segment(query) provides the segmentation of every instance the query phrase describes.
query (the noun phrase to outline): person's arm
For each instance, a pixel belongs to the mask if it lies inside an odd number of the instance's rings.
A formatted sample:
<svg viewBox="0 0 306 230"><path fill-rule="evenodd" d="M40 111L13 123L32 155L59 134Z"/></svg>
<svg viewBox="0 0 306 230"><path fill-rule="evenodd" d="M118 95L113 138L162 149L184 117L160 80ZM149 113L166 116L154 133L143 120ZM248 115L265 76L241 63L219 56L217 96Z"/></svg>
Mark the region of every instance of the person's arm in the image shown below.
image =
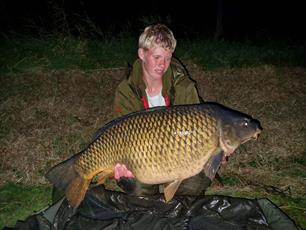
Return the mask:
<svg viewBox="0 0 306 230"><path fill-rule="evenodd" d="M128 84L126 80L124 80L124 81L120 83L116 90L113 105L113 118L116 118L133 112L138 111L143 109L143 106L141 101L138 97L132 90Z"/></svg>
<svg viewBox="0 0 306 230"><path fill-rule="evenodd" d="M200 97L196 86L196 82L190 78L190 77L187 70L183 64L177 59L173 59L173 61L171 67L173 72L174 78L174 84L175 94L174 105L189 104L193 104L202 103L203 99Z"/></svg>
<svg viewBox="0 0 306 230"><path fill-rule="evenodd" d="M175 84L175 96L174 105L187 104L196 104L202 102L203 102L198 93L198 91L195 84L191 79L186 76L181 76Z"/></svg>

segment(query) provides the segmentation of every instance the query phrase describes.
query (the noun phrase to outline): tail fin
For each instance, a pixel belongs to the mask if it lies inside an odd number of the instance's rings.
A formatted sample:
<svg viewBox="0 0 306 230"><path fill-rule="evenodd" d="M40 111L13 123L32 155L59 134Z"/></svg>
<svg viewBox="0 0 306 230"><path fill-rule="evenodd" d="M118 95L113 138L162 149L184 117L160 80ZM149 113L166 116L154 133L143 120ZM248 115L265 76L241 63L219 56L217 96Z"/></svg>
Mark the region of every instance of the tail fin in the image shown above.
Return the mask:
<svg viewBox="0 0 306 230"><path fill-rule="evenodd" d="M69 203L72 207L77 208L81 202L84 198L85 194L90 183L90 180L85 179L80 176L77 171L75 171L74 165L75 161L79 159L81 152L68 159L60 163L52 168L47 172L46 177L54 186L60 189L65 191L65 195Z"/></svg>
<svg viewBox="0 0 306 230"><path fill-rule="evenodd" d="M70 183L65 192L66 197L69 203L72 207L77 208L81 202L84 198L87 190L91 181L92 180L87 180L79 176L76 178Z"/></svg>
<svg viewBox="0 0 306 230"><path fill-rule="evenodd" d="M74 166L75 161L77 161L80 156L80 153L79 153L64 161L58 164L53 167L47 172L46 177L54 186L62 190L66 190L66 189L71 182L77 177L78 177L78 173L75 171Z"/></svg>

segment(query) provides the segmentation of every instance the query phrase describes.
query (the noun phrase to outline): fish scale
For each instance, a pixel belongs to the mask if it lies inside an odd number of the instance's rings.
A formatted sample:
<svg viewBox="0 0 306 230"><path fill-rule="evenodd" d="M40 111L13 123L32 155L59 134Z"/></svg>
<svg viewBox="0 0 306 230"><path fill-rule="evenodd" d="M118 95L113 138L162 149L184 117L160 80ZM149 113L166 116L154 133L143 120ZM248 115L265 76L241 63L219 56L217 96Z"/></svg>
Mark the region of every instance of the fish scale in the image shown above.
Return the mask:
<svg viewBox="0 0 306 230"><path fill-rule="evenodd" d="M256 139L261 131L259 122L248 115L215 103L205 103L201 104L154 108L149 110L133 113L114 120L102 127L98 132L99 134L89 146L78 154L52 168L47 174L47 178L58 187L67 191L65 193L69 203L76 208L84 197L87 189L93 177L102 173L101 184L107 176L114 173L116 163L124 164L140 182L148 184L155 184L170 183L164 190L166 202L171 199L181 182L185 179L193 176L203 170L208 177L212 180L219 167L223 158L232 154L239 145L251 139Z"/></svg>
<svg viewBox="0 0 306 230"><path fill-rule="evenodd" d="M138 177L141 178L150 176L161 177L167 176L165 172L169 172L179 167L191 167L187 163L195 157L199 156L198 151L194 151L194 142L202 143L210 139L210 134L216 131L210 127L215 127L216 120L210 117L207 111L200 113L195 110L188 111L184 110L178 113L166 111L149 117L144 115L136 117L117 126L113 126L106 134L98 137L113 147L106 151L96 151L103 145L99 144L99 148L95 148L96 143L102 142L100 141L95 142L93 148L90 148L78 161L76 167L80 175L85 175L92 171L97 171L101 168L105 168L118 162L125 163L130 167L132 171L136 176L141 173ZM206 125L209 128L196 138L194 138L193 130L197 130ZM155 126L155 128L150 128L157 120L166 120L159 126ZM150 168L146 169L145 166L149 163L157 160L157 164L149 164L153 167L151 169L154 173L150 172ZM182 158L183 153L187 161L180 162L172 159ZM124 158L131 153L131 159L126 162L123 162L123 156ZM112 134L116 132L117 129L120 133L117 138L112 138ZM94 158L98 158L103 160L97 161L88 160ZM150 148L152 146L161 146L157 149ZM176 129L180 130L179 133L173 134ZM134 158L133 153L140 153ZM147 173L139 172L145 169ZM164 139L159 137L169 137ZM121 151L125 149L125 154ZM150 118L152 121L145 120ZM114 139L116 143L112 143ZM108 159L104 159L106 155ZM170 176L176 176L171 174Z"/></svg>

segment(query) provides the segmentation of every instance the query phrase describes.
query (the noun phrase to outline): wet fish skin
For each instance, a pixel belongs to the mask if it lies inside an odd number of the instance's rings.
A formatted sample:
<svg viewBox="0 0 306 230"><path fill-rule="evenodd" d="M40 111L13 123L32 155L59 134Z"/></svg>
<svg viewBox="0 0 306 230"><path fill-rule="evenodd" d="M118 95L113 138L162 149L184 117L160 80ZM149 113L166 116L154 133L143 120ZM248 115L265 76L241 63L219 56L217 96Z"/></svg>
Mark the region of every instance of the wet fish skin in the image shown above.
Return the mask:
<svg viewBox="0 0 306 230"><path fill-rule="evenodd" d="M208 177L213 178L221 163L223 156L230 156L239 145L253 138L257 139L261 129L259 122L246 114L230 109L216 103L204 103L195 105L184 105L169 107L162 107L130 114L112 121L101 128L97 137L86 149L52 168L46 175L50 182L61 189L65 189L66 198L73 207L77 207L83 199L93 177L102 172L104 173L99 182L103 184L105 179L112 174L116 163L125 164L138 180L147 184L171 183L164 190L166 202L171 200L180 184L185 179L195 175L203 169Z"/></svg>

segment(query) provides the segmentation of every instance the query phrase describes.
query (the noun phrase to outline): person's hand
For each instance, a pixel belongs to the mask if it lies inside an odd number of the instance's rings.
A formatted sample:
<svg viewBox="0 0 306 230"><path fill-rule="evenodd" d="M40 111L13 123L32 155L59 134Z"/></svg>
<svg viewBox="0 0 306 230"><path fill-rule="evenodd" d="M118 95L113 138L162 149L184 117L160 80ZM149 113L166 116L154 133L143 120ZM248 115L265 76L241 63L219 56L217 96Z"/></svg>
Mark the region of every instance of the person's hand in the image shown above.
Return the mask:
<svg viewBox="0 0 306 230"><path fill-rule="evenodd" d="M138 195L136 196L145 195L152 195L158 193L158 186L156 185L152 185L144 184L138 181L137 180L131 171L130 172L126 166L126 165L117 163L115 167L114 172L114 177L117 181L117 185L125 192L129 194Z"/></svg>
<svg viewBox="0 0 306 230"><path fill-rule="evenodd" d="M122 188L126 193L131 193L134 191L136 184L135 176L132 173L132 172L127 169L127 167L123 164L119 164L119 163L115 165L114 174L114 176L117 182L118 186Z"/></svg>
<svg viewBox="0 0 306 230"><path fill-rule="evenodd" d="M114 171L114 176L117 181L119 181L121 177L130 178L135 178L135 177L132 172L127 169L126 165L117 163L115 166Z"/></svg>

